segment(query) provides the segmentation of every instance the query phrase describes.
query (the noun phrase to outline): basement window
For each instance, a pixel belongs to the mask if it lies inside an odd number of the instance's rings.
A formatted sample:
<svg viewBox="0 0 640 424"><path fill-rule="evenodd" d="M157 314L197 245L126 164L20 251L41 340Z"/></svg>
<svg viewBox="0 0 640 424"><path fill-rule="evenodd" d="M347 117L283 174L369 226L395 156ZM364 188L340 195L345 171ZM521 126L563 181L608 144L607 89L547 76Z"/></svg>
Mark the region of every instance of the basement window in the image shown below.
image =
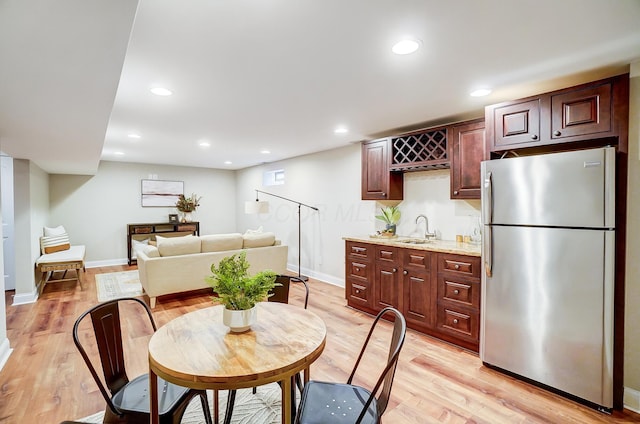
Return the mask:
<svg viewBox="0 0 640 424"><path fill-rule="evenodd" d="M285 172L283 168L279 170L268 171L263 174L263 186L268 186L283 185L285 181Z"/></svg>

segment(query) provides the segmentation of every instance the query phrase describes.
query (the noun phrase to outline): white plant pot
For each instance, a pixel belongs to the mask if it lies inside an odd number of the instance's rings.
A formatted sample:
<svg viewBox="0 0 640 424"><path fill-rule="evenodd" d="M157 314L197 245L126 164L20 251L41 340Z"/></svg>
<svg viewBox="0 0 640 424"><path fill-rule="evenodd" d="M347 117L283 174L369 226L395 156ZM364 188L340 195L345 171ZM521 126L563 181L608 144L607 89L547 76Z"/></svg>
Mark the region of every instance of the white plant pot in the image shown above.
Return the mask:
<svg viewBox="0 0 640 424"><path fill-rule="evenodd" d="M230 310L224 307L223 314L223 324L229 327L231 332L243 332L249 330L252 324L256 322L257 318L257 308L254 307L248 310Z"/></svg>

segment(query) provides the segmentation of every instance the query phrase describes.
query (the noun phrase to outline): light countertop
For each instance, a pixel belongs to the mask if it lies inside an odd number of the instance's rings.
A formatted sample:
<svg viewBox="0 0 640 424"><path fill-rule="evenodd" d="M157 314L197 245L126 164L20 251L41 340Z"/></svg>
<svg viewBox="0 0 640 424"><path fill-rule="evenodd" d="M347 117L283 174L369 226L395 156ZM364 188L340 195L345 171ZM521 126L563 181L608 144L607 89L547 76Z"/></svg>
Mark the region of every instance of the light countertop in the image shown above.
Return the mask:
<svg viewBox="0 0 640 424"><path fill-rule="evenodd" d="M425 243L417 244L402 242L404 240L415 240L415 237L405 237L400 235L395 238L388 238L364 236L360 237L343 237L344 241L361 242L379 245L430 251L481 257L481 253L480 244L466 243L444 240L430 240Z"/></svg>

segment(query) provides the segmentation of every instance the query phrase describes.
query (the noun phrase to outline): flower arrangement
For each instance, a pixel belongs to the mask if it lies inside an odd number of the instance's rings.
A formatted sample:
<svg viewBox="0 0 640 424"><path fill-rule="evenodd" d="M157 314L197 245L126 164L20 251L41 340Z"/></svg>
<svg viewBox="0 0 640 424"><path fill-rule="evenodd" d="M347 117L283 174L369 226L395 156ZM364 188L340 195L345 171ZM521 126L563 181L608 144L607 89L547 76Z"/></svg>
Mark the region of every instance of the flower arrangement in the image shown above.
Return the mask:
<svg viewBox="0 0 640 424"><path fill-rule="evenodd" d="M176 208L181 212L192 212L196 210L200 205L199 203L202 197L199 197L193 193L190 197L186 197L182 194L180 194L178 200L176 204Z"/></svg>
<svg viewBox="0 0 640 424"><path fill-rule="evenodd" d="M276 286L282 285L275 282L276 276L275 272L268 270L259 272L252 276L247 273L250 265L246 260L246 252L242 251L239 255L235 254L224 258L219 261L218 265L212 264L211 269L212 275L206 277L206 280L218 297L212 297L213 302L224 304L227 310L247 310L253 308L257 302L266 300L271 290Z"/></svg>

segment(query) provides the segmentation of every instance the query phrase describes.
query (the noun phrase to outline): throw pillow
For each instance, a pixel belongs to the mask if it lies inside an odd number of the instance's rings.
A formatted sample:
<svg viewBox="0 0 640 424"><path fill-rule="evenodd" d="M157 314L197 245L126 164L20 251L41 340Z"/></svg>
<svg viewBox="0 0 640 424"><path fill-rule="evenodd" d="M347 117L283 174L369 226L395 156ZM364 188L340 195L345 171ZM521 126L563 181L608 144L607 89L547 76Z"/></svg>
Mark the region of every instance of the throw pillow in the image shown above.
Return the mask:
<svg viewBox="0 0 640 424"><path fill-rule="evenodd" d="M62 225L57 227L44 227L44 236L40 238L41 246L41 254L47 254L70 249L70 243L68 235Z"/></svg>
<svg viewBox="0 0 640 424"><path fill-rule="evenodd" d="M131 240L132 244L132 259L137 259L137 252L140 248L148 245L150 240L151 239L137 240L133 239Z"/></svg>
<svg viewBox="0 0 640 424"><path fill-rule="evenodd" d="M170 256L174 256L192 254L201 252L201 243L200 238L192 235L189 235L181 237L168 237L156 236L157 247L161 257Z"/></svg>
<svg viewBox="0 0 640 424"><path fill-rule="evenodd" d="M231 233L229 234L217 234L200 236L201 242L201 252L216 252L242 249L243 245L243 236L239 233Z"/></svg>
<svg viewBox="0 0 640 424"><path fill-rule="evenodd" d="M275 237L274 233L270 232L266 232L259 234L253 234L247 235L246 233L243 237L243 248L251 248L260 247L273 246L275 242Z"/></svg>

